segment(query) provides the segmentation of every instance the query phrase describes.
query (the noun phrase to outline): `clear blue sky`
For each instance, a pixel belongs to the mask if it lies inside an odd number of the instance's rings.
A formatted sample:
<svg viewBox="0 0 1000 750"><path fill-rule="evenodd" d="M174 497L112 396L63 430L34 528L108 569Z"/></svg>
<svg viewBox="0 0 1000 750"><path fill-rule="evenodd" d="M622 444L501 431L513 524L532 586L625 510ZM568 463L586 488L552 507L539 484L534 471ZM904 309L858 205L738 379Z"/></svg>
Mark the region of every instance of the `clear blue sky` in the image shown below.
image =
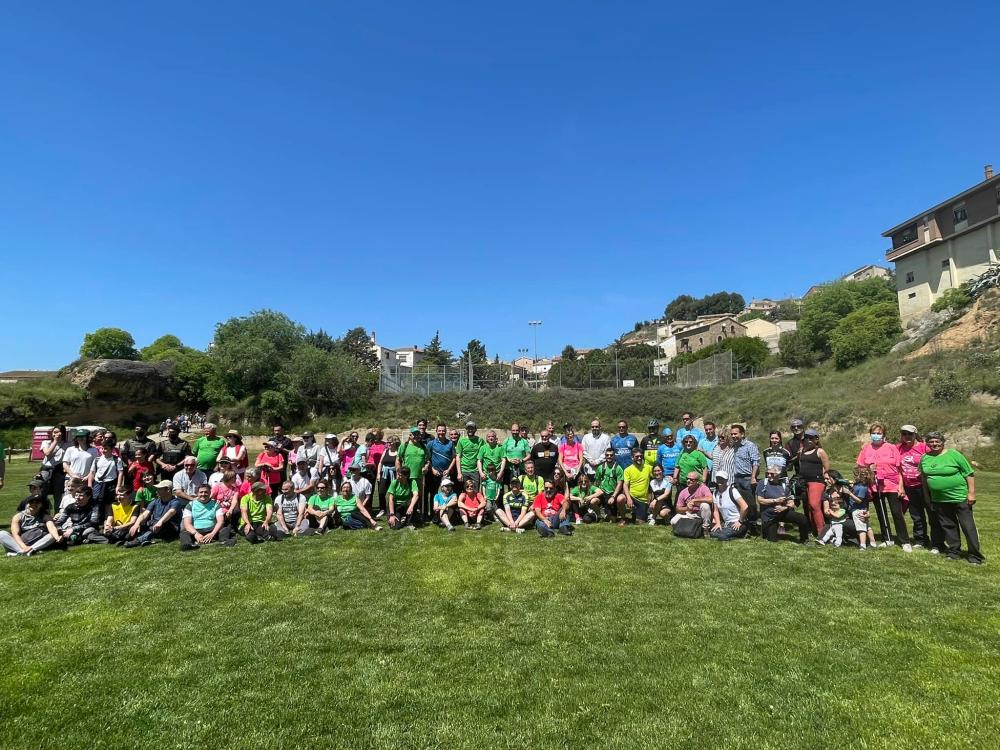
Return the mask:
<svg viewBox="0 0 1000 750"><path fill-rule="evenodd" d="M56 367L73 359L85 332L111 324L129 329L141 347L167 331L198 347L208 344L216 322L268 306L332 335L362 324L387 345L424 345L439 327L445 344L457 351L473 336L506 358L533 341L526 321L540 318L539 353L605 344L640 319L656 317L675 294L736 290L748 297L799 294L810 285L884 258L883 229L981 180L983 163L1000 164L1000 11L996 2L968 2L950 9L938 2L741 3L453 2L15 2L5 3L0 33L0 263L4 314L0 369Z"/></svg>

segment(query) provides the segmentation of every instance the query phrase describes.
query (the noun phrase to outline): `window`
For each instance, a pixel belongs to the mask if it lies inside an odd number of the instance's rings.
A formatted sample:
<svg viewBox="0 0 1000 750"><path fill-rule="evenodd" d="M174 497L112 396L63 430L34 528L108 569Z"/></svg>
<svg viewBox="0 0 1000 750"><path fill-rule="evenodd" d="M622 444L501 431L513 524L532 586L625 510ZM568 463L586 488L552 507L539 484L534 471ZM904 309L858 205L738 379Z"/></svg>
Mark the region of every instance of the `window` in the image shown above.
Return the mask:
<svg viewBox="0 0 1000 750"><path fill-rule="evenodd" d="M717 337L717 342L721 342L723 339L723 337L721 335Z"/></svg>
<svg viewBox="0 0 1000 750"><path fill-rule="evenodd" d="M906 273L905 282L908 283L913 283L914 279L914 272L908 272Z"/></svg>
<svg viewBox="0 0 1000 750"><path fill-rule="evenodd" d="M699 345L702 345L703 343L703 337L699 337Z"/></svg>
<svg viewBox="0 0 1000 750"><path fill-rule="evenodd" d="M1000 185L997 185L996 190L996 201L998 206L1000 206Z"/></svg>
<svg viewBox="0 0 1000 750"><path fill-rule="evenodd" d="M941 267L944 269L949 269L950 266L949 259L943 259L941 263Z"/></svg>
<svg viewBox="0 0 1000 750"><path fill-rule="evenodd" d="M915 299L916 297L916 293L914 292L912 292L908 294L908 299Z"/></svg>
<svg viewBox="0 0 1000 750"><path fill-rule="evenodd" d="M967 226L968 220L966 207L964 202L957 204L953 207L953 216L956 230L963 229Z"/></svg>
<svg viewBox="0 0 1000 750"><path fill-rule="evenodd" d="M896 237L896 241L895 243L897 247L904 245L917 239L917 233L916 224L901 231Z"/></svg>

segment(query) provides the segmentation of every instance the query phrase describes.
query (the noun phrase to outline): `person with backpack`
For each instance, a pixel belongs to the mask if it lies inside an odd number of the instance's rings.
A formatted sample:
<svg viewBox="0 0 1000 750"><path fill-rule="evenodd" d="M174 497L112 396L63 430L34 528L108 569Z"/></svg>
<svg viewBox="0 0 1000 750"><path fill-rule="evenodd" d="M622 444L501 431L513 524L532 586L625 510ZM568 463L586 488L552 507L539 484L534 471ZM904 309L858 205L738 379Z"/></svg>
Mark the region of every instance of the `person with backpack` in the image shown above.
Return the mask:
<svg viewBox="0 0 1000 750"><path fill-rule="evenodd" d="M716 486L713 495L713 525L710 536L718 541L728 541L733 539L745 537L749 530L747 519L750 509L737 487L729 484L729 477L727 473L720 470L715 473Z"/></svg>
<svg viewBox="0 0 1000 750"><path fill-rule="evenodd" d="M0 545L7 550L8 557L33 555L60 541L61 536L46 508L46 500L44 496L36 494L27 498L25 509L16 513L11 520L10 531L0 530Z"/></svg>
<svg viewBox="0 0 1000 750"><path fill-rule="evenodd" d="M758 482L756 492L762 526L762 537L768 541L777 542L780 523L797 525L799 530L799 543L806 543L809 533L809 519L795 509L795 500L787 480L783 475L783 468L776 465L767 465L764 482Z"/></svg>

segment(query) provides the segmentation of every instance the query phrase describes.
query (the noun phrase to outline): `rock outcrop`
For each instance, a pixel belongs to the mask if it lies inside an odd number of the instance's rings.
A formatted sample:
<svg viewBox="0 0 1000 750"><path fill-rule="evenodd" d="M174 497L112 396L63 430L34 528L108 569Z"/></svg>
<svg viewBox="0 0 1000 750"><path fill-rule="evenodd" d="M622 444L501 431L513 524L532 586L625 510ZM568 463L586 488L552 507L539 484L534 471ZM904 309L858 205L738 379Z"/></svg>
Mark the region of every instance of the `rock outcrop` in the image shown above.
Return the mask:
<svg viewBox="0 0 1000 750"><path fill-rule="evenodd" d="M126 424L137 419L160 420L165 416L177 413L179 408L174 390L174 365L172 361L149 362L122 360L99 359L81 361L71 366L66 374L69 380L86 391L87 399L79 412L72 415L73 421L101 424Z"/></svg>

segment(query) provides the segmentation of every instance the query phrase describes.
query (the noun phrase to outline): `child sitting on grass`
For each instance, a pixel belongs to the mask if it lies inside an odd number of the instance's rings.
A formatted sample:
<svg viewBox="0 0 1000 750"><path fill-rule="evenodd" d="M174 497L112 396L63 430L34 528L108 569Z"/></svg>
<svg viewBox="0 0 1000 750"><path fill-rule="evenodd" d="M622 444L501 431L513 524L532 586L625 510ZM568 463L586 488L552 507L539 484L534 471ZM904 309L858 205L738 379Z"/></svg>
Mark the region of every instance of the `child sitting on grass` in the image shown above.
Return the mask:
<svg viewBox="0 0 1000 750"><path fill-rule="evenodd" d="M458 507L465 528L470 529L470 523L473 530L480 530L486 507L485 497L478 490L475 479L466 479L465 484L465 490L459 498Z"/></svg>
<svg viewBox="0 0 1000 750"><path fill-rule="evenodd" d="M138 534L139 528L137 521L140 510L139 506L133 502L132 496L127 487L123 486L116 491L115 499L111 506L111 513L106 516L104 524L104 534L111 544L121 545Z"/></svg>
<svg viewBox="0 0 1000 750"><path fill-rule="evenodd" d="M510 481L510 491L506 493L503 499L503 507L497 509L496 515L501 524L501 532L513 531L517 533L524 533L525 527L533 521L533 516L530 510L531 502L522 491L521 481L515 478Z"/></svg>
<svg viewBox="0 0 1000 750"><path fill-rule="evenodd" d="M442 478L438 492L434 495L434 511L437 516L440 523L449 531L454 531L454 526L452 522L452 517L456 507L458 506L458 498L454 491L452 479L446 475Z"/></svg>
<svg viewBox="0 0 1000 750"><path fill-rule="evenodd" d="M824 510L826 516L829 520L830 526L821 539L817 539L818 544L824 545L832 540L835 547L841 547L843 540L843 531L847 516L847 512L843 505L842 497L838 491L830 495L827 506Z"/></svg>

